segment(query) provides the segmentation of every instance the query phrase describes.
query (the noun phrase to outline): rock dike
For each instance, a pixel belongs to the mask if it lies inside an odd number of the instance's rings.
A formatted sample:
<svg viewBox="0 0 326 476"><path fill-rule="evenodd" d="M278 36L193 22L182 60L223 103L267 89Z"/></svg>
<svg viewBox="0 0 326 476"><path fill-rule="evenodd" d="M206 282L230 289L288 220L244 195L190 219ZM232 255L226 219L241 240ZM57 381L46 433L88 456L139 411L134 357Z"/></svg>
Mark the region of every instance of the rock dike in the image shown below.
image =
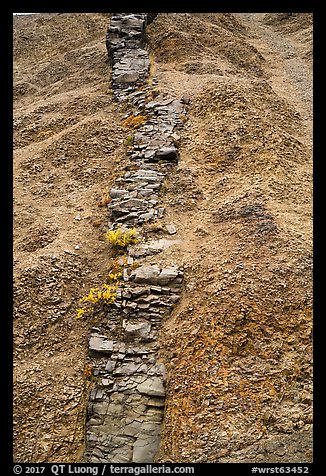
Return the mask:
<svg viewBox="0 0 326 476"><path fill-rule="evenodd" d="M154 94L153 80L149 81L150 61L146 47L146 26L155 18L154 14L112 13L106 39L109 60L112 68L112 85L114 99L124 105L130 105L131 112L125 117L125 121L138 124L128 149L130 168L123 176L117 178L110 192L109 215L109 229L114 230L120 227L136 227L140 238L137 244L128 247L121 285L118 289L117 298L103 322L92 328L88 344L89 360L93 368L94 382L88 404L86 422L86 446L82 462L149 463L154 462L160 441L161 427L164 413L166 373L165 365L158 359L159 345L157 339L162 320L167 318L180 298L183 281L183 269L175 265L163 267L153 263L153 257L168 246L178 242L176 228L172 223L165 226L166 237L145 241L144 227L163 218L165 210L160 203L160 192L164 180L173 170L179 159L177 144L179 138L178 131L183 126L182 118L186 113L186 101Z"/></svg>

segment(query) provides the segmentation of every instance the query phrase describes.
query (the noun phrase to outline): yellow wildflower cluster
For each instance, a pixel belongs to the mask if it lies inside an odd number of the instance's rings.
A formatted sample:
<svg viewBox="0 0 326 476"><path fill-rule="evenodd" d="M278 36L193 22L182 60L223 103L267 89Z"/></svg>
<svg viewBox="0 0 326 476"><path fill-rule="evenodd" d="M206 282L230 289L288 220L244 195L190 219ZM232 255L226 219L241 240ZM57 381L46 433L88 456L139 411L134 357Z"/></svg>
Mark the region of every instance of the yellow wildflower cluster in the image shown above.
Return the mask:
<svg viewBox="0 0 326 476"><path fill-rule="evenodd" d="M106 304L110 304L114 302L116 298L116 286L112 286L107 284L103 284L101 289L99 288L92 288L87 296L84 297L80 299L80 302L89 302L93 304L97 304L98 302L102 302Z"/></svg>
<svg viewBox="0 0 326 476"><path fill-rule="evenodd" d="M115 302L117 297L117 290L119 282L122 278L124 269L129 266L127 258L124 256L120 256L111 262L107 278L107 282L100 287L92 288L86 296L82 297L79 301L85 304L76 311L76 318L81 318L95 309L104 304L109 305ZM131 232L128 234L129 238L125 238L125 240L137 240L134 235L136 233L136 229L127 231ZM135 261L130 267L134 269L139 266ZM126 241L122 242L126 244Z"/></svg>
<svg viewBox="0 0 326 476"><path fill-rule="evenodd" d="M119 229L108 231L105 235L105 236L108 242L114 246L120 247L124 248L131 244L134 244L138 242L138 240L136 236L137 232L136 228L132 228L127 230L123 230L122 228L117 228Z"/></svg>
<svg viewBox="0 0 326 476"><path fill-rule="evenodd" d="M96 306L104 304L108 305L113 303L116 299L117 295L117 285L115 284L113 285L103 284L101 288L92 288L87 296L85 296L78 301L86 304L82 307L77 310L76 317L81 318L87 313L94 310Z"/></svg>
<svg viewBox="0 0 326 476"><path fill-rule="evenodd" d="M109 282L116 282L121 276L122 278L122 272L118 272L116 273L110 273L108 274L108 278Z"/></svg>
<svg viewBox="0 0 326 476"><path fill-rule="evenodd" d="M84 316L88 309L87 309L83 307L84 308L80 308L77 310L76 317L77 318L82 318Z"/></svg>

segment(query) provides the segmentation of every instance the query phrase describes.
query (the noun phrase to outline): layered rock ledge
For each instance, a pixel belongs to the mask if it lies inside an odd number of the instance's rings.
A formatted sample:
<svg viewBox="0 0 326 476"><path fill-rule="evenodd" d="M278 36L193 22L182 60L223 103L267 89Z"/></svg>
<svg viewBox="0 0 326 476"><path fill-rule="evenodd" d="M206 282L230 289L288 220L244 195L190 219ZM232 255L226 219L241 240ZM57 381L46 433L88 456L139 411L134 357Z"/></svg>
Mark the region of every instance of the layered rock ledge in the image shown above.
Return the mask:
<svg viewBox="0 0 326 476"><path fill-rule="evenodd" d="M147 82L150 65L149 57L145 47L146 24L154 19L155 14L139 14L121 13L112 15L106 39L108 54L112 69L112 87L115 101L130 104L132 110L123 120L141 119L128 151L132 170L117 178L110 192L111 201L108 206L110 231L120 227L136 227L141 240L137 244L128 247L126 263L116 300L108 312L105 320L91 330L88 343L89 359L92 365L95 382L91 392L88 406L86 426L86 447L83 462L144 463L153 462L159 446L165 399L166 370L158 355L159 346L157 338L162 320L167 318L180 299L184 274L183 269L175 265L162 267L147 260L178 241L176 228L173 224L166 230L168 235L176 235L172 238L162 238L149 242L142 238L142 226L164 217L165 208L161 206L159 193L165 178L172 173L179 159L177 144L180 137L177 132L182 126L182 116L187 113L185 101L160 96L150 99L151 86Z"/></svg>

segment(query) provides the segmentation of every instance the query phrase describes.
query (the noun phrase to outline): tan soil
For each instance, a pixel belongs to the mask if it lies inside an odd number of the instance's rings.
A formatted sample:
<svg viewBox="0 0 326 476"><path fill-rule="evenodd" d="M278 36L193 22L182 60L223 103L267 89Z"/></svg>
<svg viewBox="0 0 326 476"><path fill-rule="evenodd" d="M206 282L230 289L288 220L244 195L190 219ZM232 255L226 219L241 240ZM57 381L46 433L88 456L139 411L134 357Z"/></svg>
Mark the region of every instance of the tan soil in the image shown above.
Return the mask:
<svg viewBox="0 0 326 476"><path fill-rule="evenodd" d="M120 175L125 165L123 141L126 133L120 123L122 114L112 102L109 91L109 70L106 61L105 35L109 16L96 14L48 14L35 17L19 17L14 19L14 92L16 96L14 108L14 295L15 300L14 413L15 460L26 462L56 461L69 462L77 461L82 451L84 433L83 425L88 386L83 374L85 360L88 324L75 318L78 301L92 286L100 284L105 280L110 260L110 250L103 238L107 220L105 197L116 175Z"/></svg>
<svg viewBox="0 0 326 476"><path fill-rule="evenodd" d="M158 461L192 462L207 461L311 461L311 369L312 137L311 15L301 13L291 18L280 14L160 14L148 29L149 47L155 59L155 74L161 91L179 96L186 94L192 99L180 142L181 159L174 176L165 185L162 198L167 208L164 223L175 223L182 242L154 259L186 266L185 287L181 304L164 324L161 335L162 357L166 362L169 376L164 432ZM105 34L109 16L102 14L43 14L36 17L15 17L14 32L15 155L14 160L14 258L15 298L14 415L15 461L77 462L83 450L83 422L89 386L83 375L88 324L74 318L79 298L93 285L104 281L111 256L109 246L102 240L106 225L105 193L127 164L122 143L127 133L120 123L125 111L112 102L108 92L109 70L106 63Z"/></svg>
<svg viewBox="0 0 326 476"><path fill-rule="evenodd" d="M166 259L184 263L186 288L180 307L166 323L161 334L162 347L169 375L164 432L159 461L188 462L245 462L312 461L311 431L311 360L312 159L311 150L312 92L311 57L307 52L311 45L311 17L307 14L294 19L281 20L278 16L266 18L263 14L213 15L160 15L150 28L151 45L158 60L156 72L161 90L186 95L192 99L180 146L181 158L177 173L167 188L166 202L169 206L167 221L177 225L183 244L173 251L166 252Z"/></svg>

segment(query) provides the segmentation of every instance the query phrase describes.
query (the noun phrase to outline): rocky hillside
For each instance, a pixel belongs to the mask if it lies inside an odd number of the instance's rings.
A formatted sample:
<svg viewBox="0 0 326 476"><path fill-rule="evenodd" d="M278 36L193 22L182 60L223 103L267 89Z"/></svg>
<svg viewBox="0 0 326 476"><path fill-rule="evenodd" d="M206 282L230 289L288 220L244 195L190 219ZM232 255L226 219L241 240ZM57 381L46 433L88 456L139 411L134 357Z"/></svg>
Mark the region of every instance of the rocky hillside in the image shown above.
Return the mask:
<svg viewBox="0 0 326 476"><path fill-rule="evenodd" d="M308 462L312 460L312 315L312 17L308 14L159 14L147 28L147 47L150 59L150 78L159 96L186 99L187 109L177 141L180 160L161 187L160 202L166 213L157 227L174 224L179 242L159 253L160 268L174 263L184 269L184 282L180 301L161 325L159 335L159 359L167 369L165 408L160 449L156 457L157 462ZM130 131L123 123L130 109L113 98L105 41L110 14L45 14L14 18L14 398L15 461L34 462L79 462L84 454L86 410L92 383L87 375L87 342L93 320L75 318L80 298L104 280L115 254L103 236L109 229L107 206L115 180L130 170L128 151Z"/></svg>

